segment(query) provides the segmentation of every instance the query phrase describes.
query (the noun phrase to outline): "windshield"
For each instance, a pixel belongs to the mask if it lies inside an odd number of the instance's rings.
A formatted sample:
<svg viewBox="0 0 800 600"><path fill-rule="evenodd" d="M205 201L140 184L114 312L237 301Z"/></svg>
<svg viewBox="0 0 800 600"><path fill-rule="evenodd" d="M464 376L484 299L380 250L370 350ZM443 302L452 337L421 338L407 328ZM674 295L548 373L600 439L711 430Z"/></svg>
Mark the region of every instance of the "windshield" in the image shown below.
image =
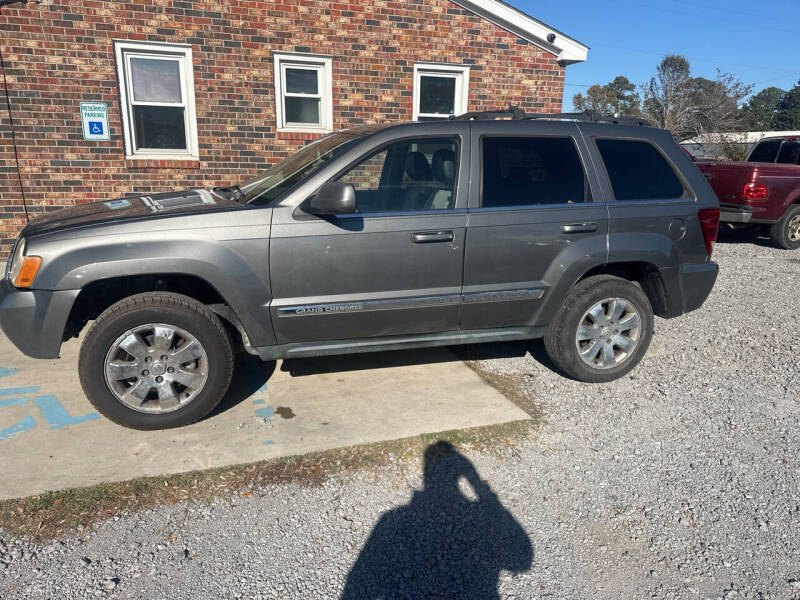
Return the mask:
<svg viewBox="0 0 800 600"><path fill-rule="evenodd" d="M352 132L343 132L326 136L308 145L262 172L256 177L246 182L240 186L247 202L264 204L275 200L288 190L295 186L298 182L314 173L326 163L337 156L359 138L359 134Z"/></svg>

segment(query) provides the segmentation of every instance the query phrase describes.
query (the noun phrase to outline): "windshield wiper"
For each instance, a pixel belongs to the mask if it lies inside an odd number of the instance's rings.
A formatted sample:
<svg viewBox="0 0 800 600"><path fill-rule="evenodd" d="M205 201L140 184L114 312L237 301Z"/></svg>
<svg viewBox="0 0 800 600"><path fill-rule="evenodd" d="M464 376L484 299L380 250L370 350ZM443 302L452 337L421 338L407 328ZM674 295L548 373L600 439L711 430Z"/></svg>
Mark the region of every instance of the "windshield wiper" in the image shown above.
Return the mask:
<svg viewBox="0 0 800 600"><path fill-rule="evenodd" d="M228 199L232 199L238 202L246 200L246 197L244 193L241 189L239 185L232 185L234 186L222 187L216 187L212 190L226 195Z"/></svg>

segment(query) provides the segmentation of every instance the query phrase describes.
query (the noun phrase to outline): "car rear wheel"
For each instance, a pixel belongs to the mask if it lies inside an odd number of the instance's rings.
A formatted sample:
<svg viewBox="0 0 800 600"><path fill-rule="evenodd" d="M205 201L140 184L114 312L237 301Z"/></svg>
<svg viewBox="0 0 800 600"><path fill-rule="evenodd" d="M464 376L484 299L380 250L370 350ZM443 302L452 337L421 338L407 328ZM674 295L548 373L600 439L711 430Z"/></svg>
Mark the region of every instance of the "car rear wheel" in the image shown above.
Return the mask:
<svg viewBox="0 0 800 600"><path fill-rule="evenodd" d="M546 332L544 341L548 354L558 368L568 376L578 380L592 383L612 381L630 372L640 361L648 349L652 337L654 322L652 307L645 293L636 284L620 278L606 275L597 275L579 282L570 292Z"/></svg>
<svg viewBox="0 0 800 600"><path fill-rule="evenodd" d="M789 208L781 220L774 224L770 230L770 236L774 242L784 249L793 250L800 248L800 205L796 205Z"/></svg>
<svg viewBox="0 0 800 600"><path fill-rule="evenodd" d="M233 369L233 352L228 334L216 315L192 299L178 294L154 292L132 296L113 305L99 316L88 333L81 348L79 363L80 380L85 393L97 410L116 423L130 428L146 430L171 428L190 424L204 417L219 403L229 386Z"/></svg>

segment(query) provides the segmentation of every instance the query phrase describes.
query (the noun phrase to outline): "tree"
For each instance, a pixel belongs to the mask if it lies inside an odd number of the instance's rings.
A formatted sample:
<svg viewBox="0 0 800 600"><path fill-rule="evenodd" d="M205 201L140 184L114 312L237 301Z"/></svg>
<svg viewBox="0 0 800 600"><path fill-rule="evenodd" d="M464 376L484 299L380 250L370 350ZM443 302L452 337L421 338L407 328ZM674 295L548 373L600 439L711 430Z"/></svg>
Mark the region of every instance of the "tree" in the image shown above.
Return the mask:
<svg viewBox="0 0 800 600"><path fill-rule="evenodd" d="M718 71L716 80L691 77L689 61L680 55L668 55L658 65L655 76L643 87L643 112L645 117L658 126L670 130L676 138L680 140L710 132L731 132L741 128L739 105L753 88L739 81L732 75Z"/></svg>
<svg viewBox="0 0 800 600"><path fill-rule="evenodd" d="M573 105L577 111L593 110L605 115L617 116L624 115L640 115L640 98L636 91L636 85L623 76L618 76L612 81L605 85L593 85L587 91L586 96L579 93L573 96Z"/></svg>
<svg viewBox="0 0 800 600"><path fill-rule="evenodd" d="M773 127L777 130L800 130L800 82L784 95L778 106L777 113L773 121Z"/></svg>
<svg viewBox="0 0 800 600"><path fill-rule="evenodd" d="M775 120L779 109L779 105L786 94L786 91L776 87L768 87L751 97L749 101L742 107L742 121L746 128L751 131L768 131L773 129Z"/></svg>

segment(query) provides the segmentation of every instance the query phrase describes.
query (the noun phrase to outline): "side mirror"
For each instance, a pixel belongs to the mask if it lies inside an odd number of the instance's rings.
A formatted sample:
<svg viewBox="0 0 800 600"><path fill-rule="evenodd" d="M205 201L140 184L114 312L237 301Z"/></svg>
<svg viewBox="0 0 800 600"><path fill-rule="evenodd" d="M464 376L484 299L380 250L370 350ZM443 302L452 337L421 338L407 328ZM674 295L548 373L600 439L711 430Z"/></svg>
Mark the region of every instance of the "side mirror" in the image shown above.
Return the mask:
<svg viewBox="0 0 800 600"><path fill-rule="evenodd" d="M356 211L356 196L354 187L350 184L336 181L324 184L319 190L317 194L310 199L307 212L319 215L331 215L353 213Z"/></svg>

